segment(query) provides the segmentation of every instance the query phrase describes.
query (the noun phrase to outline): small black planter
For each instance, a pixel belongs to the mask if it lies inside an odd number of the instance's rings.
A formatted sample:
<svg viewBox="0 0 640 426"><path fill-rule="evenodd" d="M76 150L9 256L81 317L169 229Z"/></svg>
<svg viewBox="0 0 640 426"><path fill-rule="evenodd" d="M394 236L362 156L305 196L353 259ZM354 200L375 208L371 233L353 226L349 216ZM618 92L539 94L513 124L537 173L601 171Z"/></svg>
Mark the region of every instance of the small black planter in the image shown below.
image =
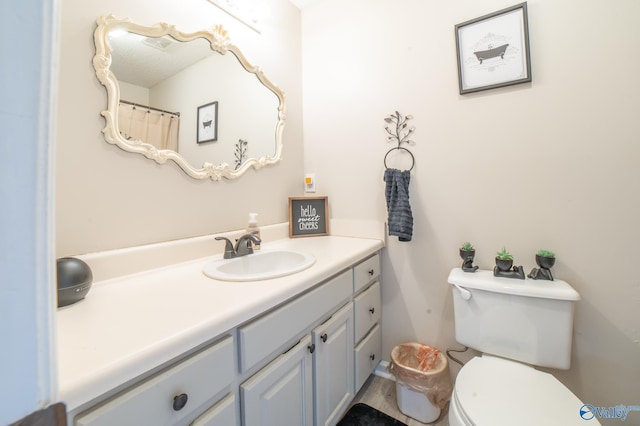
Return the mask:
<svg viewBox="0 0 640 426"><path fill-rule="evenodd" d="M496 256L495 262L496 260L496 267L497 267L499 271L505 272L510 271L513 265L513 259L501 259L497 257Z"/></svg>
<svg viewBox="0 0 640 426"><path fill-rule="evenodd" d="M550 269L554 266L555 262L555 257L544 257L536 254L535 258L537 265L541 268Z"/></svg>
<svg viewBox="0 0 640 426"><path fill-rule="evenodd" d="M463 271L468 272L475 272L478 268L478 266L473 266L473 262L475 255L475 250L469 250L471 251L460 249L459 252L460 257L463 259L463 263L461 267Z"/></svg>
<svg viewBox="0 0 640 426"><path fill-rule="evenodd" d="M525 279L525 275L524 270L522 266L513 266L513 259L501 259L497 257L495 258L496 265L493 272L494 276L499 277L513 278L520 279Z"/></svg>
<svg viewBox="0 0 640 426"><path fill-rule="evenodd" d="M528 275L528 277L533 279L540 280L548 280L552 281L554 280L550 270L555 264L555 257L546 257L536 254L535 258L537 265L541 268L533 268L531 272Z"/></svg>

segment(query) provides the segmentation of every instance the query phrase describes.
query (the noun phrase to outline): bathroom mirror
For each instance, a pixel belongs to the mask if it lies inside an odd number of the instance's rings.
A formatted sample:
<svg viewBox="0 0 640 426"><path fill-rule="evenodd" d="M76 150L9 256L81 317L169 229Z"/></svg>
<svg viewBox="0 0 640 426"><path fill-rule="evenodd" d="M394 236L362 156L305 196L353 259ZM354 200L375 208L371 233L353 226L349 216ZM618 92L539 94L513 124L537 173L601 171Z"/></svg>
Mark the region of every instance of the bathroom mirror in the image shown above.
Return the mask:
<svg viewBox="0 0 640 426"><path fill-rule="evenodd" d="M166 23L144 26L108 15L98 18L94 38L96 50L93 62L97 77L107 90L107 109L101 113L107 122L103 130L106 141L126 151L140 154L161 164L173 160L190 176L199 179L237 178L250 168L258 169L281 161L282 135L285 118L285 94L265 76L260 68L249 63L237 46L233 45L222 27L190 33L185 33Z"/></svg>

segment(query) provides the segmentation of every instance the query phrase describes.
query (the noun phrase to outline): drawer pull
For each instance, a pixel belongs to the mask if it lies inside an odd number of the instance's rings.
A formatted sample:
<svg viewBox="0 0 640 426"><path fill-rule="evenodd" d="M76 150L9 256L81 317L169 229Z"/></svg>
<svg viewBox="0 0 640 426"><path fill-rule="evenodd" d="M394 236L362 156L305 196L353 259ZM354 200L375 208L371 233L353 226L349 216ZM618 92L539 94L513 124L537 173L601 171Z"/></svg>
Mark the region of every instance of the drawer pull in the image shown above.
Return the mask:
<svg viewBox="0 0 640 426"><path fill-rule="evenodd" d="M315 351L315 344L312 343L312 344L308 346L309 352L312 353Z"/></svg>
<svg viewBox="0 0 640 426"><path fill-rule="evenodd" d="M320 336L320 337L323 342L326 342L328 337L327 334L328 333L325 333Z"/></svg>
<svg viewBox="0 0 640 426"><path fill-rule="evenodd" d="M369 358L373 361L374 359L375 361L375 354L371 354Z"/></svg>
<svg viewBox="0 0 640 426"><path fill-rule="evenodd" d="M374 269L372 269L368 271L368 274L371 276L373 276L375 272Z"/></svg>
<svg viewBox="0 0 640 426"><path fill-rule="evenodd" d="M185 407L187 403L188 398L188 394L183 393L182 394L175 396L173 402L173 407L174 411L179 411Z"/></svg>
<svg viewBox="0 0 640 426"><path fill-rule="evenodd" d="M375 308L373 307L369 309L369 312L372 314L374 314L375 310Z"/></svg>

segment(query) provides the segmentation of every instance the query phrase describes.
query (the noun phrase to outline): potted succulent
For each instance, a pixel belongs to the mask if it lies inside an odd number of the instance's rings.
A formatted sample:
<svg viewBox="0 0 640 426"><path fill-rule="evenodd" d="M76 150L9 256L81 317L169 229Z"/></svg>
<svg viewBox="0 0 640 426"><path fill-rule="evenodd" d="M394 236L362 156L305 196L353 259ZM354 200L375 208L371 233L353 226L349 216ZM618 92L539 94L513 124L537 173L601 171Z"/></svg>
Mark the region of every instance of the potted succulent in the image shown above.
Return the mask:
<svg viewBox="0 0 640 426"><path fill-rule="evenodd" d="M535 257L536 262L540 269L534 267L528 276L533 279L546 280L554 281L554 280L550 270L555 264L555 254L548 250L541 249L537 253Z"/></svg>
<svg viewBox="0 0 640 426"><path fill-rule="evenodd" d="M495 259L497 268L501 271L505 272L510 271L513 265L513 256L507 251L504 246L500 251L496 253L496 257Z"/></svg>
<svg viewBox="0 0 640 426"><path fill-rule="evenodd" d="M555 262L555 254L548 250L541 249L536 254L535 258L537 265L541 268L550 269L554 266Z"/></svg>
<svg viewBox="0 0 640 426"><path fill-rule="evenodd" d="M475 249L470 242L466 242L459 248L459 256L463 259L462 270L466 272L475 272L478 268L478 266L473 266L473 262L475 255Z"/></svg>

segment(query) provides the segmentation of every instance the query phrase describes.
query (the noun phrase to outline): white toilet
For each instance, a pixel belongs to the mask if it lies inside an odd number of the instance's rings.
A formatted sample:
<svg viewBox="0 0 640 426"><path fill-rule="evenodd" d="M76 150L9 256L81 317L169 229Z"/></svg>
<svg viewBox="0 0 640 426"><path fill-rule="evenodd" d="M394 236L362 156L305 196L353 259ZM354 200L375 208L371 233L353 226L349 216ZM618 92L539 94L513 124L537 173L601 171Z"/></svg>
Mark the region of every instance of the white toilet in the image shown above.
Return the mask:
<svg viewBox="0 0 640 426"><path fill-rule="evenodd" d="M584 425L585 420L581 416L582 402L558 380L550 374L537 370L533 366L568 369L570 365L574 304L581 296L567 283L560 280L553 281L494 277L492 271L463 272L459 267L451 271L448 279L453 291L456 339L459 343L482 352L482 356L472 358L458 373L452 394L449 411L449 426L505 426L520 425L551 426ZM594 417L588 424L600 424Z"/></svg>

